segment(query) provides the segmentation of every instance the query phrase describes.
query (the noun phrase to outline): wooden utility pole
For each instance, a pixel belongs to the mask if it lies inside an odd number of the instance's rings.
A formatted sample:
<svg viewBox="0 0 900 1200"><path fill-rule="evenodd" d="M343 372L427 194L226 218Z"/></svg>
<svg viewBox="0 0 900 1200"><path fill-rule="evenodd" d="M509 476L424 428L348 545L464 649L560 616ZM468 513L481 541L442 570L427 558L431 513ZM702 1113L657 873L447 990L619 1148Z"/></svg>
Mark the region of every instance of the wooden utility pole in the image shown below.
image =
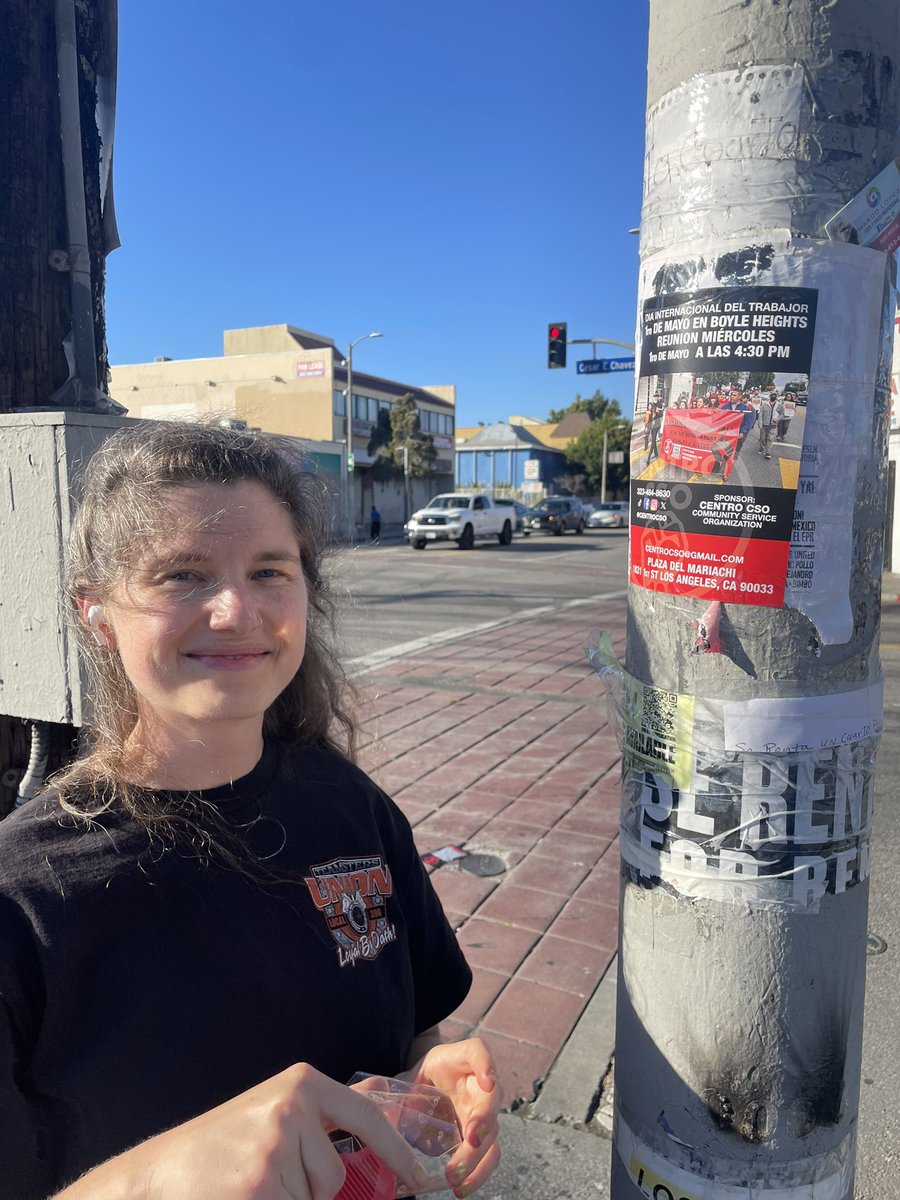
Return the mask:
<svg viewBox="0 0 900 1200"><path fill-rule="evenodd" d="M878 639L885 495L892 259L845 220L832 241L824 225L860 191L862 210L879 211L885 199L871 182L897 155L900 12L895 0L793 0L789 4L650 0L649 80L639 307L639 393L664 410L656 453L634 436L622 823L622 882L612 1200L852 1200L862 1031L873 768L881 717ZM783 435L776 410L786 399L791 419Z"/></svg>
<svg viewBox="0 0 900 1200"><path fill-rule="evenodd" d="M117 243L111 199L111 163L116 71L116 0L5 0L0 48L0 110L4 115L1 170L5 199L0 214L0 413L66 410L100 414L122 411L106 397L107 362L104 311L104 257ZM8 809L29 758L28 731L24 721L0 714L0 816ZM71 757L75 729L50 723L45 730L50 769ZM10 552L13 523L20 517L0 501L0 538ZM28 596L3 595L4 612L18 612Z"/></svg>

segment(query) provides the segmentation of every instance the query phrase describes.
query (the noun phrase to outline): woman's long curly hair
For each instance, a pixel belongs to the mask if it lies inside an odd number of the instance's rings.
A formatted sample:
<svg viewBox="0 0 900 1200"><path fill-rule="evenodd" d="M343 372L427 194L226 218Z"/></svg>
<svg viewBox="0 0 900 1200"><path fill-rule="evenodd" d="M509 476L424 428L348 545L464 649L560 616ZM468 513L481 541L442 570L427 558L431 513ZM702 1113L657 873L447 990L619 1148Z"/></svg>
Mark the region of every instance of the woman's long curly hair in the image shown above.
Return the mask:
<svg viewBox="0 0 900 1200"><path fill-rule="evenodd" d="M73 524L67 566L67 592L74 614L85 598L105 599L126 582L148 545L173 529L173 517L166 502L166 491L187 485L259 483L290 512L309 597L305 653L296 675L264 714L265 735L333 750L353 761L356 729L345 699L349 686L333 649L334 603L321 569L331 518L331 501L324 483L312 472L301 448L292 440L211 423L147 421L116 431L91 458L85 470L83 497ZM226 838L217 838L214 820L187 799L179 812L148 788L129 783L123 774L126 745L138 719L137 696L116 652L98 644L80 616L74 623L89 677L90 722L86 732L87 752L50 781L65 811L86 821L110 809L124 808L153 835L170 842L174 834L183 833L203 856L217 849L236 866Z"/></svg>

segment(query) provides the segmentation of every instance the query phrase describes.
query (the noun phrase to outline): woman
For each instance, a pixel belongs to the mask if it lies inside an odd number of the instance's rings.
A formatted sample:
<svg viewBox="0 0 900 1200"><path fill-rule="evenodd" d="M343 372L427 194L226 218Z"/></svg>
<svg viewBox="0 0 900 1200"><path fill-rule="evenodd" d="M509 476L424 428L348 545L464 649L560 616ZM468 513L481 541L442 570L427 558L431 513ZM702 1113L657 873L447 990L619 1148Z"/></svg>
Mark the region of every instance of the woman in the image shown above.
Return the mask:
<svg viewBox="0 0 900 1200"><path fill-rule="evenodd" d="M0 824L4 877L0 885L0 1199L37 1200L61 1189L64 1200L198 1200L328 1200L340 1187L344 1173L327 1133L339 1127L356 1134L412 1186L417 1178L413 1153L368 1099L343 1085L357 1070L433 1083L451 1097L464 1139L447 1172L458 1197L470 1194L495 1168L498 1098L490 1055L478 1039L442 1046L436 1024L462 1002L472 978L417 855L407 821L352 762L354 728L327 639L331 608L320 564L326 497L289 442L219 427L153 422L118 431L91 460L72 539L70 591L92 679L93 728L88 753L55 780L47 794Z"/></svg>

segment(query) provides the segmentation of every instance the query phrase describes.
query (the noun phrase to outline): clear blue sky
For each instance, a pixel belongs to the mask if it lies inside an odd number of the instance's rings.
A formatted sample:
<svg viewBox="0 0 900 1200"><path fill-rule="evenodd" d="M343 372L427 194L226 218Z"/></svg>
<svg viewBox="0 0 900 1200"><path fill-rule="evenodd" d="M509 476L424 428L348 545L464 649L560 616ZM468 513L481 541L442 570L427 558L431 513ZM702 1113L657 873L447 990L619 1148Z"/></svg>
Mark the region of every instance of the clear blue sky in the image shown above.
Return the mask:
<svg viewBox="0 0 900 1200"><path fill-rule="evenodd" d="M590 356L590 347L570 347L566 371L546 370L546 323L568 320L569 337L605 337L631 342L634 336L638 239L626 232L640 222L648 10L646 0L335 0L328 4L302 0L126 2L119 5L119 72L115 159L116 210L122 245L108 260L107 320L112 363L220 355L224 328L288 323L332 336L340 346L374 329L385 337L358 347L355 368L416 384L456 383L460 426L504 419L512 412L541 417L598 386L631 410L633 375L577 377L573 360ZM609 346L601 357L628 353Z"/></svg>

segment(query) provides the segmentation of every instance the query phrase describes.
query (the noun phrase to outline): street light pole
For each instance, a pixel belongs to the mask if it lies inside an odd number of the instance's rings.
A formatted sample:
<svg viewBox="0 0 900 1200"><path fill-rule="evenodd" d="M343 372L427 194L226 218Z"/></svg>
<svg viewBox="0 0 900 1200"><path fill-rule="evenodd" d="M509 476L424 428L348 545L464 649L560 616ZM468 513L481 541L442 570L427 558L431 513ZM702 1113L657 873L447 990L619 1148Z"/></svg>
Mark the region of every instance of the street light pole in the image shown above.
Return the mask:
<svg viewBox="0 0 900 1200"><path fill-rule="evenodd" d="M350 343L344 363L347 369L346 430L346 449L347 461L345 461L344 484L345 519L347 523L348 539L352 544L354 537L353 498L352 475L349 469L350 456L353 452L353 439L352 424L353 420L352 381L352 356L354 347L364 340L383 337L380 332L371 332Z"/></svg>

